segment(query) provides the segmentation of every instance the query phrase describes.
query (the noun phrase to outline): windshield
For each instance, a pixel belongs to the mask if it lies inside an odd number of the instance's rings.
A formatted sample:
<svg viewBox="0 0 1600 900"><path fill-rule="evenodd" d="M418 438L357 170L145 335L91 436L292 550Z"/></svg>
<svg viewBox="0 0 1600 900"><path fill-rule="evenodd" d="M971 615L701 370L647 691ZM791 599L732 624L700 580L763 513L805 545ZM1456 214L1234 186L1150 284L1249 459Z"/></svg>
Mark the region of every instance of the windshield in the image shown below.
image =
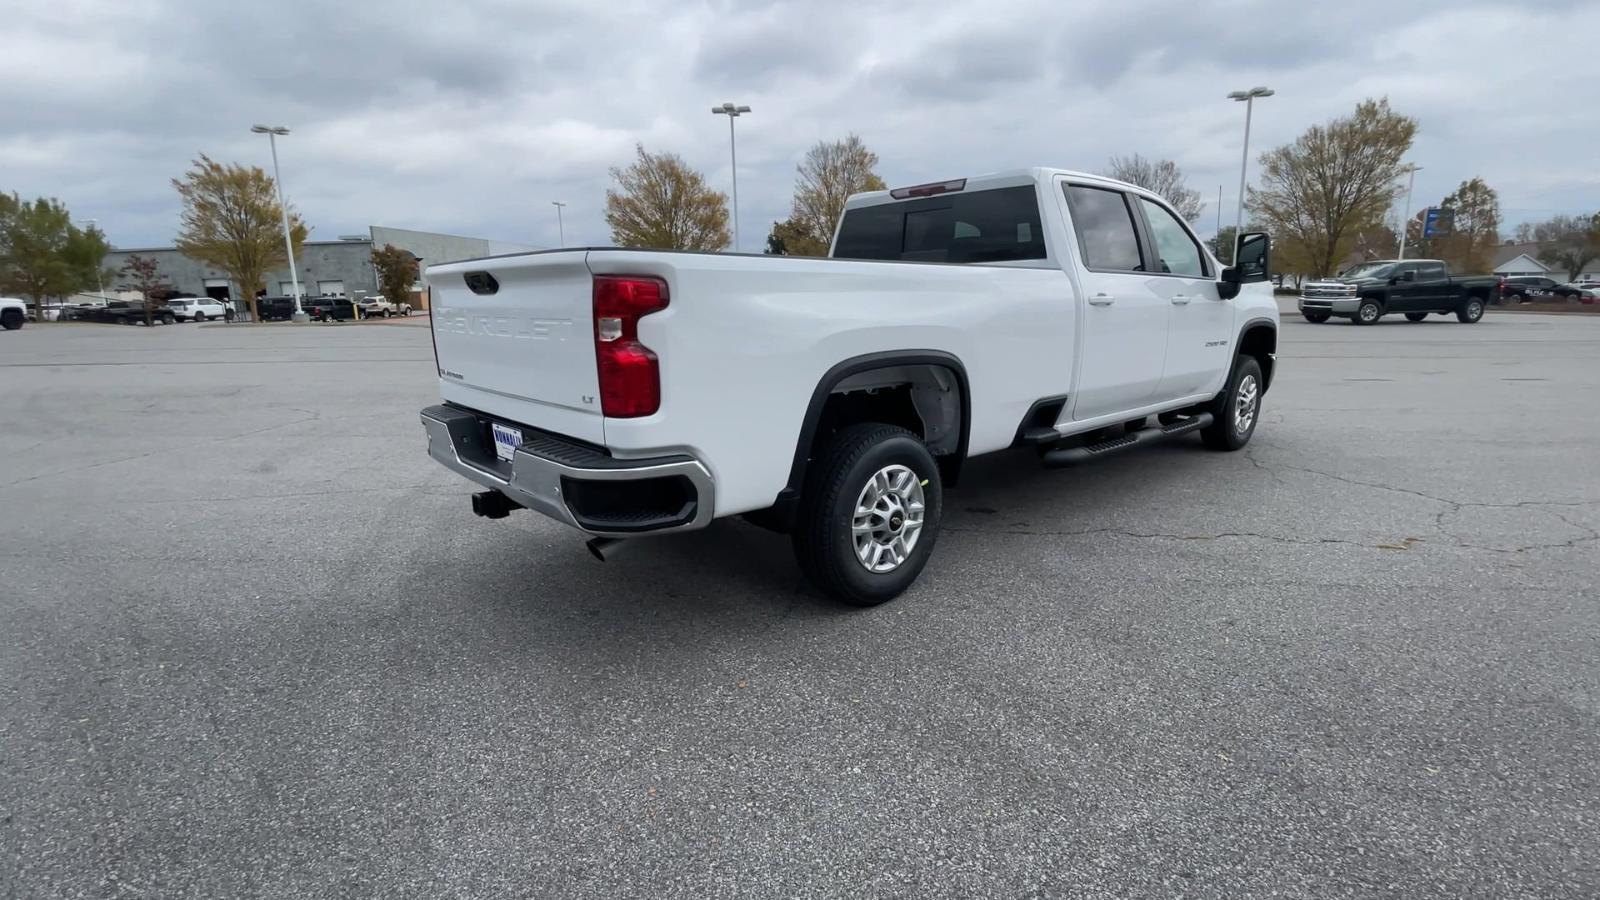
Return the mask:
<svg viewBox="0 0 1600 900"><path fill-rule="evenodd" d="M1395 265L1394 263L1369 263L1351 267L1342 273L1342 277L1349 278L1380 278L1388 276Z"/></svg>

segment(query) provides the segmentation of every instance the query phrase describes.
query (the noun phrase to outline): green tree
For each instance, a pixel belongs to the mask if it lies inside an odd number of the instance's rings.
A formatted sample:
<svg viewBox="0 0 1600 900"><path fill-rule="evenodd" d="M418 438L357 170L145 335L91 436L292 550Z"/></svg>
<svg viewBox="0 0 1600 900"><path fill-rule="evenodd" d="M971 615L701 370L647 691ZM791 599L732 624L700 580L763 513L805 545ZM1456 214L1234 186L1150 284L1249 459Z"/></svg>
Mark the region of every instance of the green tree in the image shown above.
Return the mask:
<svg viewBox="0 0 1600 900"><path fill-rule="evenodd" d="M797 175L787 232L782 236L788 255L825 256L848 198L853 194L886 189L886 185L874 170L880 159L854 133L834 141L820 141L811 147L797 169Z"/></svg>
<svg viewBox="0 0 1600 900"><path fill-rule="evenodd" d="M165 295L171 291L171 285L159 271L159 261L135 254L129 257L120 271L121 275L126 279L125 289L139 291L144 307L146 325L151 324L155 308L158 304L158 293L160 302L164 303Z"/></svg>
<svg viewBox="0 0 1600 900"><path fill-rule="evenodd" d="M1476 177L1460 183L1457 189L1441 201L1440 206L1453 211L1453 224L1450 234L1432 240L1429 255L1447 261L1455 272L1479 274L1489 273L1492 265L1492 253L1499 244L1500 211L1497 193L1480 178Z"/></svg>
<svg viewBox="0 0 1600 900"><path fill-rule="evenodd" d="M828 239L820 239L812 234L792 218L779 222L774 222L772 230L767 239L766 253L776 255L814 256L823 257L828 254L831 238L831 232Z"/></svg>
<svg viewBox="0 0 1600 900"><path fill-rule="evenodd" d="M1576 280L1592 261L1600 257L1600 212L1590 216L1558 216L1538 225L1535 230L1539 240L1544 243L1538 254L1540 261L1566 272L1569 281Z"/></svg>
<svg viewBox="0 0 1600 900"><path fill-rule="evenodd" d="M412 289L417 280L419 272L419 262L411 252L390 244L384 246L373 251L372 258L380 292L387 301L398 306L410 303Z"/></svg>
<svg viewBox="0 0 1600 900"><path fill-rule="evenodd" d="M606 192L606 220L611 229L613 242L620 246L687 250L720 251L730 244L729 215L726 196L711 189L702 174L691 168L675 153L649 154L641 144L636 146L637 160L625 169L611 168L610 173L615 185Z"/></svg>
<svg viewBox="0 0 1600 900"><path fill-rule="evenodd" d="M1108 176L1146 189L1166 199L1181 216L1191 223L1198 218L1203 208L1203 204L1200 192L1188 187L1181 169L1171 159L1149 160L1138 154L1125 157L1112 157L1109 163Z"/></svg>
<svg viewBox="0 0 1600 900"><path fill-rule="evenodd" d="M36 318L43 320L43 303L47 298L62 297L94 287L103 275L100 267L109 248L103 233L93 226L82 230L72 223L69 212L59 200L48 197L26 202L13 194L0 198L0 290L21 295L33 301Z"/></svg>
<svg viewBox="0 0 1600 900"><path fill-rule="evenodd" d="M288 263L282 230L282 217L272 178L261 168L219 164L202 153L183 177L171 181L181 198L182 208L177 248L185 255L224 270L239 287L248 304L251 320L257 319L256 296L262 289L267 274ZM310 230L291 207L289 215L294 252L298 254Z"/></svg>
<svg viewBox="0 0 1600 900"><path fill-rule="evenodd" d="M1292 245L1305 254L1306 275L1325 276L1350 253L1356 231L1364 224L1381 221L1397 195L1403 168L1402 159L1411 146L1417 127L1416 120L1393 112L1386 99L1363 101L1352 114L1309 129L1293 143L1269 151L1261 155L1261 188L1248 191L1247 209L1285 246Z"/></svg>

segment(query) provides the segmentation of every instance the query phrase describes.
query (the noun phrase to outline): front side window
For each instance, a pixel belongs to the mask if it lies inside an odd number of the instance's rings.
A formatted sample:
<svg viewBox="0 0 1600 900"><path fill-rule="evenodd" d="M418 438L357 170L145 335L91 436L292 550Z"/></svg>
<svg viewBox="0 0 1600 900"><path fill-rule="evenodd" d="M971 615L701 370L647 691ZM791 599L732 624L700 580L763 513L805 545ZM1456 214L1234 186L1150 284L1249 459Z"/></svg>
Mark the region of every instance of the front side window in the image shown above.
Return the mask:
<svg viewBox="0 0 1600 900"><path fill-rule="evenodd" d="M1144 271L1139 242L1133 218L1124 195L1118 191L1068 184L1065 189L1086 268L1119 271Z"/></svg>
<svg viewBox="0 0 1600 900"><path fill-rule="evenodd" d="M1158 259L1156 270L1165 273L1195 277L1202 277L1206 274L1200 248L1180 222L1164 207L1141 196L1139 199L1150 227Z"/></svg>

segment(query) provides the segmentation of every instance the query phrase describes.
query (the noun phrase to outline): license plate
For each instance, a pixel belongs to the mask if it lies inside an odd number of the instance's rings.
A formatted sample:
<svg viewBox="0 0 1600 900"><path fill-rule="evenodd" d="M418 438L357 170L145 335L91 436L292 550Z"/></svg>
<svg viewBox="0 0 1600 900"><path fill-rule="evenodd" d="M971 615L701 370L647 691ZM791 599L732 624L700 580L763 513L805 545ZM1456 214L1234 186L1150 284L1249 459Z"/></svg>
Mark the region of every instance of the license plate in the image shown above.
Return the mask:
<svg viewBox="0 0 1600 900"><path fill-rule="evenodd" d="M490 423L495 444L496 456L502 460L511 461L515 450L523 441L522 434L519 429L497 423Z"/></svg>

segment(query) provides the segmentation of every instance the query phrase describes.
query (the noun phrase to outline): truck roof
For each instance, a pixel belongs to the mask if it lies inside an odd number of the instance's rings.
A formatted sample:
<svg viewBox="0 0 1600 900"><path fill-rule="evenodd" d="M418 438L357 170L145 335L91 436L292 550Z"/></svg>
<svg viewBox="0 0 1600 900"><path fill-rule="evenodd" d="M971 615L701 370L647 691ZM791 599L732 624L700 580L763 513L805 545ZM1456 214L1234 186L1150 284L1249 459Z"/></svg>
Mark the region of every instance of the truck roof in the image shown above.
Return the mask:
<svg viewBox="0 0 1600 900"><path fill-rule="evenodd" d="M1008 187L1041 182L1057 176L1067 176L1075 180L1099 184L1159 199L1159 195L1138 186L1102 175L1052 167L1030 167L1005 170L972 176L930 182L920 186L944 184L955 181L964 181L963 187L954 190L967 191ZM912 197L895 197L894 193L913 186L898 186L887 190L868 192L852 195L846 203L846 209L903 201Z"/></svg>

